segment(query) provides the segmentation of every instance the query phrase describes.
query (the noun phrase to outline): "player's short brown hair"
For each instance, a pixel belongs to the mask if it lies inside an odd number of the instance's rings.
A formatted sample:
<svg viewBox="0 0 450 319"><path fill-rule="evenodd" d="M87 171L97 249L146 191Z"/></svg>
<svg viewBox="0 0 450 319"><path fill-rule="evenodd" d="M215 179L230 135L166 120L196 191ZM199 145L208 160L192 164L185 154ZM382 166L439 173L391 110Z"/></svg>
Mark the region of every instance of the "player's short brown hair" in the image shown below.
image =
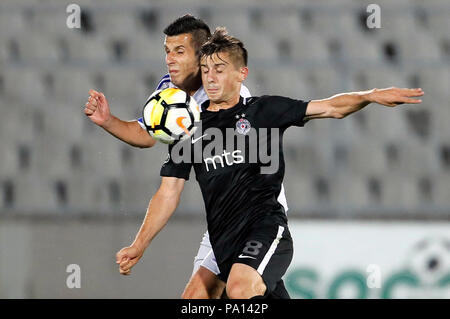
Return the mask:
<svg viewBox="0 0 450 319"><path fill-rule="evenodd" d="M225 27L217 27L214 32L210 39L201 47L200 53L200 57L207 56L211 56L218 53L223 52L228 52L232 60L235 67L238 68L243 66L247 66L248 58L248 54L243 42L233 36L229 35Z"/></svg>

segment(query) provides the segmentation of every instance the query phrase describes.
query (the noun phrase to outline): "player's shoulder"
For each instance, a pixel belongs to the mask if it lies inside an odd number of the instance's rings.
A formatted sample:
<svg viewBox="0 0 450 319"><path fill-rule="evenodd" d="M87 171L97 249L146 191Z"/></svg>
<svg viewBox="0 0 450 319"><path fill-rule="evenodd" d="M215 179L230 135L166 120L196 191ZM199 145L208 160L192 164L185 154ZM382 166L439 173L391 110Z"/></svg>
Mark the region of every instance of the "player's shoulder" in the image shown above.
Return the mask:
<svg viewBox="0 0 450 319"><path fill-rule="evenodd" d="M285 98L287 97L272 95L263 95L261 96L253 96L246 99L246 104L249 105L271 105L275 102L277 101L281 101L288 98Z"/></svg>
<svg viewBox="0 0 450 319"><path fill-rule="evenodd" d="M156 85L156 90L161 90L169 87L171 82L169 74L165 74L160 80L158 83L157 87Z"/></svg>

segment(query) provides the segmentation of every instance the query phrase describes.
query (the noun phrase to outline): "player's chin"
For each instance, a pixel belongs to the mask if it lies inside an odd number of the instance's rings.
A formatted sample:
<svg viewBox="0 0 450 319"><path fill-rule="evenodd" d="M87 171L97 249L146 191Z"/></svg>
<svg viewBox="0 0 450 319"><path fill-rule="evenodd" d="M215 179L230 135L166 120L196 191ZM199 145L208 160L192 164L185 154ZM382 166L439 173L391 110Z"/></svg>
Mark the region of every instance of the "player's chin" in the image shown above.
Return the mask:
<svg viewBox="0 0 450 319"><path fill-rule="evenodd" d="M182 86L183 83L185 79L179 72L175 72L177 73L170 73L170 79L173 84L178 87Z"/></svg>
<svg viewBox="0 0 450 319"><path fill-rule="evenodd" d="M209 99L213 102L216 103L221 101L221 95L219 91L217 90L207 90L207 94Z"/></svg>

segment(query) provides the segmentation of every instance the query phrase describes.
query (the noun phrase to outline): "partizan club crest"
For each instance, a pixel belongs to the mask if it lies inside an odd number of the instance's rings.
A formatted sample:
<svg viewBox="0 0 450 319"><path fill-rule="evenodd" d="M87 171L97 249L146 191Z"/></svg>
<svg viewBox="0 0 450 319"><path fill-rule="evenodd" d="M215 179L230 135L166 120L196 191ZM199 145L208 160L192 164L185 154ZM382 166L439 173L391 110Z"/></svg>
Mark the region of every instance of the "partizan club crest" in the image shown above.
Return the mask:
<svg viewBox="0 0 450 319"><path fill-rule="evenodd" d="M249 132L251 128L251 124L250 123L247 119L243 118L240 118L236 123L236 131L241 134L245 135Z"/></svg>

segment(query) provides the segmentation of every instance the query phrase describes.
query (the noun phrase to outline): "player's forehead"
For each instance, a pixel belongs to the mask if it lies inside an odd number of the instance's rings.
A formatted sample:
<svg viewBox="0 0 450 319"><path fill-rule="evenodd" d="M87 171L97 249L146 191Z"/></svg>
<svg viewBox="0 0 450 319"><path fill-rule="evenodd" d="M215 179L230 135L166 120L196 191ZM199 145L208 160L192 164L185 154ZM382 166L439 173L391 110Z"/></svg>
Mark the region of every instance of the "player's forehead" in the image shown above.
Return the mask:
<svg viewBox="0 0 450 319"><path fill-rule="evenodd" d="M172 50L178 47L183 47L189 49L193 49L193 45L192 36L190 33L182 33L182 34L171 36L165 36L164 43L164 47L169 49Z"/></svg>
<svg viewBox="0 0 450 319"><path fill-rule="evenodd" d="M226 52L221 52L215 53L211 55L204 55L202 56L200 61L200 65L203 66L211 67L224 65L224 66L228 65L232 63L229 53L225 51Z"/></svg>

